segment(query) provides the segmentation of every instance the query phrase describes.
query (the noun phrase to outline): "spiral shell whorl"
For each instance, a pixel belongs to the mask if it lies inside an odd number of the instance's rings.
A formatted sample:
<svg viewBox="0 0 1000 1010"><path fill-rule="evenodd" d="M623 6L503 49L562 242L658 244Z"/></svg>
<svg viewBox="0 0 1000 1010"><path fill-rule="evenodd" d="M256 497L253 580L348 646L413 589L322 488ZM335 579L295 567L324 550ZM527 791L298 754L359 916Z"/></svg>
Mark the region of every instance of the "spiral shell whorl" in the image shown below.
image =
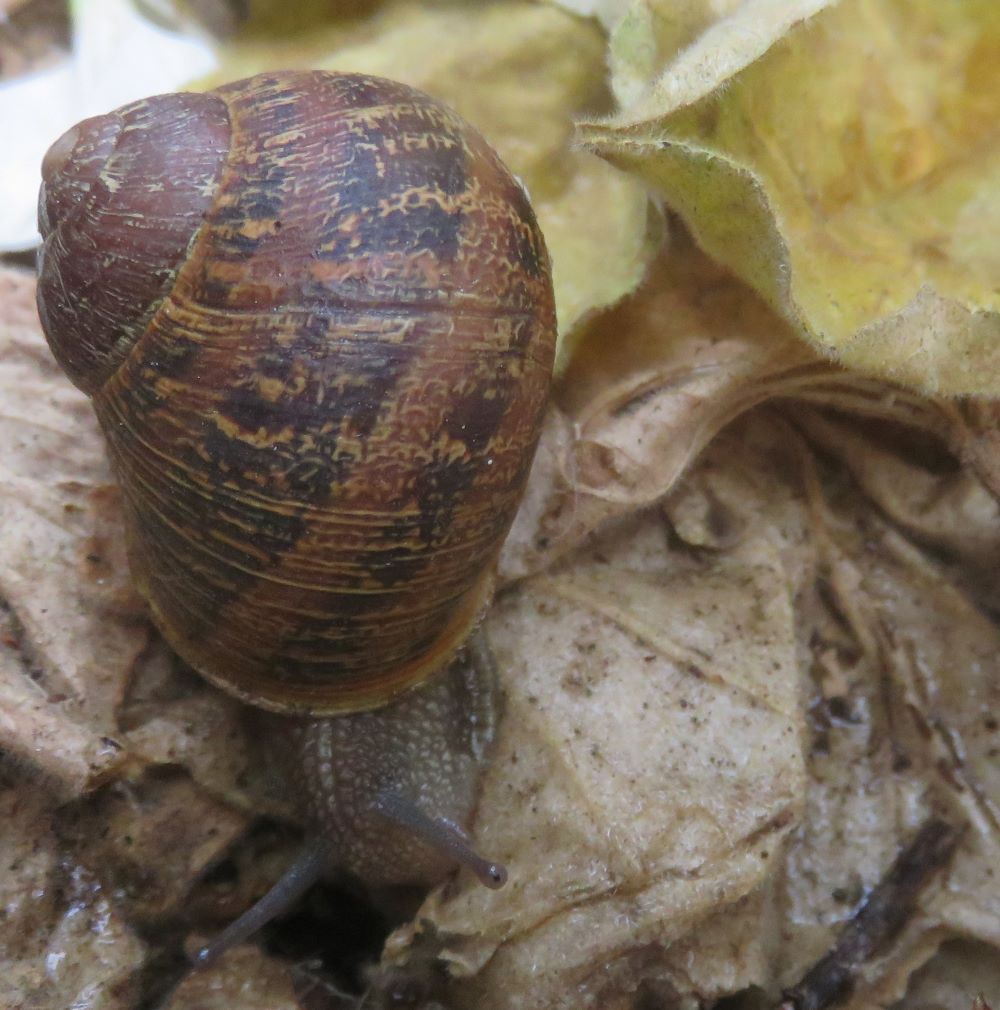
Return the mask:
<svg viewBox="0 0 1000 1010"><path fill-rule="evenodd" d="M41 170L43 182L39 203L39 224L41 232L46 233L52 228L51 221L63 219L80 205L99 176L113 148L122 127L121 118L115 115L105 115L85 120L66 131L49 149L44 158Z"/></svg>
<svg viewBox="0 0 1000 1010"><path fill-rule="evenodd" d="M118 330L89 388L123 487L133 572L161 630L182 657L216 684L264 708L317 714L374 708L430 676L456 652L488 600L496 556L516 509L533 453L551 373L556 323L547 254L524 191L478 134L447 108L405 85L359 75L265 74L203 96L178 95L149 101L193 102L186 128L168 126L168 135L194 159L192 129L202 132L200 186L194 187L188 236L169 250L170 271L156 271L153 297ZM121 135L101 174L109 173L143 109L128 106ZM139 218L161 220L163 188L140 200ZM59 221L46 243L64 244ZM59 298L56 280L39 297Z"/></svg>
<svg viewBox="0 0 1000 1010"><path fill-rule="evenodd" d="M39 228L43 239L38 258L38 303L40 316L54 355L75 384L91 395L100 388L139 338L173 282L197 227L198 215L208 209L229 145L229 130L224 103L205 95L166 95L134 103L111 114L83 121L54 143L44 161L39 204Z"/></svg>

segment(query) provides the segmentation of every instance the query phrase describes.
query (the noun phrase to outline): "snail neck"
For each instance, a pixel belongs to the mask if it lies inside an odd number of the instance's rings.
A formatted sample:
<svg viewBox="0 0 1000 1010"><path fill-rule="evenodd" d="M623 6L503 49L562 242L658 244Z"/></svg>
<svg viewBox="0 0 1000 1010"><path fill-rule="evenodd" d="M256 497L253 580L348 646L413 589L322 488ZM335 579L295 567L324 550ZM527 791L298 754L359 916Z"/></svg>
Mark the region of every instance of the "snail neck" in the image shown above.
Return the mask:
<svg viewBox="0 0 1000 1010"><path fill-rule="evenodd" d="M475 641L443 675L380 710L317 720L263 714L262 736L277 742L276 756L287 766L306 803L310 837L303 851L272 889L194 958L196 965L209 966L225 952L289 909L325 872L334 867L352 872L373 886L405 884L434 885L459 864L471 870L483 885L494 888L502 887L508 877L505 867L476 853L463 826L471 821L480 770L487 757L495 720L495 687L491 656L482 641Z"/></svg>
<svg viewBox="0 0 1000 1010"><path fill-rule="evenodd" d="M309 829L327 840L337 865L374 885L434 885L459 863L469 866L481 879L493 879L487 864L472 853L463 834L474 812L480 774L487 757L495 719L495 689L487 655L470 647L456 662L431 681L377 710L322 719L276 719L285 724L285 732L270 735L290 741L289 770L303 797Z"/></svg>
<svg viewBox="0 0 1000 1010"><path fill-rule="evenodd" d="M248 910L224 930L209 944L199 950L192 959L196 967L209 967L231 948L247 940L271 921L288 912L295 904L328 870L332 861L329 845L325 839L315 837L307 841L300 854L274 886ZM472 849L465 832L458 826L442 818L431 818L414 804L402 797L386 792L375 798L374 807L380 816L412 833L426 845L440 852L442 856L469 868L483 885L495 889L503 886L507 879L507 870L503 865L485 859Z"/></svg>

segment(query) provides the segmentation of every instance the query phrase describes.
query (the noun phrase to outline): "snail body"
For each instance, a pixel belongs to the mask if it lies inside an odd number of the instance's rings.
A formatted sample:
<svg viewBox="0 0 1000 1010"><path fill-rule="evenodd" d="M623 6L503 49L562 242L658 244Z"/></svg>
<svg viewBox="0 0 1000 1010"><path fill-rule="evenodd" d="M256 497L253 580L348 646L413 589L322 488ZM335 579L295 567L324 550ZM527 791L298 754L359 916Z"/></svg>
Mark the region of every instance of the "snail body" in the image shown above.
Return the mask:
<svg viewBox="0 0 1000 1010"><path fill-rule="evenodd" d="M91 397L122 489L130 566L155 623L181 657L214 684L259 708L307 719L340 715L367 733L364 712L393 714L408 705L418 741L425 731L449 736L448 721L482 718L482 697L472 707L448 694L416 704L407 692L431 690L476 625L491 595L496 557L518 505L535 447L551 375L556 318L547 253L525 193L481 136L444 105L402 84L361 75L298 72L262 75L203 94L165 94L72 127L46 154L40 199L39 312L53 353L72 380ZM313 728L289 733L316 778L338 732ZM374 783L398 776L367 767L370 753L350 775ZM454 750L478 760L479 744Z"/></svg>

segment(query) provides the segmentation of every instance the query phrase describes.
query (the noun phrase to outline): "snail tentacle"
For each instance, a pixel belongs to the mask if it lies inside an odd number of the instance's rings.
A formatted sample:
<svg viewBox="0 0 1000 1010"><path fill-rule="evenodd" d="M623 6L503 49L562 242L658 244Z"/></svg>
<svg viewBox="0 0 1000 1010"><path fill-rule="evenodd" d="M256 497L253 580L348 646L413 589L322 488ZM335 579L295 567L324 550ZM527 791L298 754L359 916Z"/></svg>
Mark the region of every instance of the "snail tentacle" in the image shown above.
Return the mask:
<svg viewBox="0 0 1000 1010"><path fill-rule="evenodd" d="M299 856L269 891L245 912L228 926L210 943L198 951L192 959L195 966L201 968L209 967L231 948L245 941L271 921L288 911L323 875L329 866L330 858L329 846L321 839L313 838L307 842Z"/></svg>
<svg viewBox="0 0 1000 1010"><path fill-rule="evenodd" d="M429 816L414 803L394 792L384 791L377 796L373 805L376 812L416 835L422 842L443 856L470 869L482 884L492 889L498 889L506 883L508 874L505 865L484 858L472 848L466 833L461 827L446 818Z"/></svg>

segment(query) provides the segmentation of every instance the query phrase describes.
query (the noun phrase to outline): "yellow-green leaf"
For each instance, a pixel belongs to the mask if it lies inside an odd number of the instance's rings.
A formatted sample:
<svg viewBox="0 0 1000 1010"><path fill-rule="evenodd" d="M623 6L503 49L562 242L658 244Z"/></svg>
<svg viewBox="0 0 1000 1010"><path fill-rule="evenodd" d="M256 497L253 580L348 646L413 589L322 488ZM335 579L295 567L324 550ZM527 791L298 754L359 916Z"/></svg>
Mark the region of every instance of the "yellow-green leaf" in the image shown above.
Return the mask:
<svg viewBox="0 0 1000 1010"><path fill-rule="evenodd" d="M761 292L818 346L856 368L935 392L996 394L1000 389L1000 79L1000 6L991 0L941 4L933 0L843 0L839 3L750 1L731 17L714 25L613 119L584 127L585 141L614 163L652 181L685 219L703 246Z"/></svg>

